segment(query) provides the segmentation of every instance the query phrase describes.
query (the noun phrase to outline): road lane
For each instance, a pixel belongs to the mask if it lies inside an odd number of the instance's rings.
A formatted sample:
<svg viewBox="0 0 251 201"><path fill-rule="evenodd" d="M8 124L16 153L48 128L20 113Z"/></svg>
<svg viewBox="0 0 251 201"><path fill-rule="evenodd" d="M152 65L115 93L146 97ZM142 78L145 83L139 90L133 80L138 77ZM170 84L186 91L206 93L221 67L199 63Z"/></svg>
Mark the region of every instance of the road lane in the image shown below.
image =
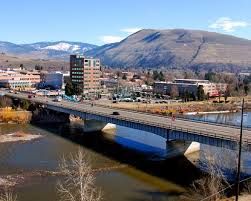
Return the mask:
<svg viewBox="0 0 251 201"><path fill-rule="evenodd" d="M130 121L143 123L157 126L168 129L172 128L174 130L192 131L201 135L207 135L213 136L217 138L222 138L220 137L235 139L237 140L239 136L239 129L235 127L231 127L215 124L207 124L203 122L198 122L186 120L177 119L173 122L171 118L164 116L153 115L148 113L138 112L123 109L104 107L96 105L91 106L90 104L82 103L76 103L63 100L64 101L58 102L53 102L52 99L45 97L37 97L29 99L27 94L15 94L7 93L6 95L13 97L26 99L32 101L47 105L47 104L66 108L84 112L102 115L111 117L117 119L125 119ZM249 141L251 144L251 131L244 129L243 133L243 137L244 141ZM111 115L115 111L119 112L120 115Z"/></svg>

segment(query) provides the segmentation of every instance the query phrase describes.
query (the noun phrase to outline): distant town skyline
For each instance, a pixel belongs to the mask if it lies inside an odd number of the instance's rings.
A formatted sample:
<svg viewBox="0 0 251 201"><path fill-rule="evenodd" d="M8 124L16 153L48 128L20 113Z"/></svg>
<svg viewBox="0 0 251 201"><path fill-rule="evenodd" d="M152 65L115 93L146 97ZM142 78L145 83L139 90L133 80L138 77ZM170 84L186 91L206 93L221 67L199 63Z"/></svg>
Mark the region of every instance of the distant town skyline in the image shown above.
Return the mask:
<svg viewBox="0 0 251 201"><path fill-rule="evenodd" d="M99 45L120 41L129 35L141 29L170 29L179 28L212 31L220 33L229 34L247 39L251 39L251 12L250 14L251 2L248 0L223 0L219 1L215 0L209 0L201 1L193 0L180 2L161 0L157 0L153 2L141 0L136 1L130 0L120 2L113 0L102 1L94 0L74 0L70 1L64 0L57 0L51 1L47 0L39 1L25 0L21 1L15 0L1 2L1 9L0 16L3 21L1 25L0 41L7 41L15 43L30 43L42 41L58 41L60 40L84 42Z"/></svg>

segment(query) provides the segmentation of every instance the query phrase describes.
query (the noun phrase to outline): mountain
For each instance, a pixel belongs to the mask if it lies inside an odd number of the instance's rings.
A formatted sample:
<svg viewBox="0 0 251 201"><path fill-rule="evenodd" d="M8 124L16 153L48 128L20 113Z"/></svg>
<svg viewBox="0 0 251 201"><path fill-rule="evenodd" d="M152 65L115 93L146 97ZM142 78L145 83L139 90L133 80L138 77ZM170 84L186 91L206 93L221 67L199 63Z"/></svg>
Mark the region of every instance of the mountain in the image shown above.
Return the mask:
<svg viewBox="0 0 251 201"><path fill-rule="evenodd" d="M68 60L69 58L69 54L82 54L89 50L90 50L97 47L96 45L88 44L89 43L73 42L66 41L48 42L41 42L29 44L16 44L8 42L1 42L0 40L0 52L2 52L16 56L33 57L41 59L63 59Z"/></svg>
<svg viewBox="0 0 251 201"><path fill-rule="evenodd" d="M6 42L0 42L0 51L10 56L21 58L28 58L38 60L59 60L65 62L69 62L69 54L82 54L93 57L100 58L103 65L114 67L132 67L178 69L184 70L191 69L196 71L201 70L226 71L235 72L241 70L247 70L251 71L251 41L229 35L197 30L176 29L164 30L144 29L129 36L120 42L98 46L86 43L65 41L49 42L41 42L29 44L17 44Z"/></svg>
<svg viewBox="0 0 251 201"><path fill-rule="evenodd" d="M195 30L176 29L168 30L162 30L144 29L129 36L120 42L101 46L90 50L85 53L86 55L99 58L101 59L103 65L106 65L116 67L160 67L182 69L190 68L195 70L202 69L209 70L209 69L222 71L223 70L227 70L234 71L241 68L251 70L251 41L246 39L239 38L232 36L211 32Z"/></svg>
<svg viewBox="0 0 251 201"><path fill-rule="evenodd" d="M41 59L30 57L21 57L5 54L7 53L0 53L0 69L3 67L20 67L21 63L25 68L30 69L35 69L33 68L37 65L42 66L44 70L48 70L53 71L62 70L66 71L69 70L69 61L67 61L56 59L55 60L51 59L49 60L45 59Z"/></svg>

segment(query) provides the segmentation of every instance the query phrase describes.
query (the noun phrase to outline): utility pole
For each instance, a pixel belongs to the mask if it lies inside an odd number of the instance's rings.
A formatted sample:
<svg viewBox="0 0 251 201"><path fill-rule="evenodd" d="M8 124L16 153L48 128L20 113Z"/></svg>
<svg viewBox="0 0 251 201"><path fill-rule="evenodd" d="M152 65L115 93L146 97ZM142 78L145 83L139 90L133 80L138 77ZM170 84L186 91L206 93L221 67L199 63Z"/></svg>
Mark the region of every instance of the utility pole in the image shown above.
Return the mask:
<svg viewBox="0 0 251 201"><path fill-rule="evenodd" d="M239 141L239 147L238 162L237 172L236 183L236 199L234 200L238 201L239 194L240 182L240 177L241 161L241 157L242 147L242 143L243 127L243 121L244 105L244 99L243 97L242 103L241 118L240 136Z"/></svg>

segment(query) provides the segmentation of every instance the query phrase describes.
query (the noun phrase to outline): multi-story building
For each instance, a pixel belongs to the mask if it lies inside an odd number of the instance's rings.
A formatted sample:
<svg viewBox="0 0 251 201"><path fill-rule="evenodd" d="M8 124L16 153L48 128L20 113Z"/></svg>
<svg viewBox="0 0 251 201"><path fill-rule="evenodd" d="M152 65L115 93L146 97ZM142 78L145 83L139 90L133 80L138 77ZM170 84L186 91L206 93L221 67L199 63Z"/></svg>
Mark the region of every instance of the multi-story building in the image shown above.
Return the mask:
<svg viewBox="0 0 251 201"><path fill-rule="evenodd" d="M41 72L41 78L40 87L44 88L45 87L49 87L53 89L61 89L63 85L63 74L60 72Z"/></svg>
<svg viewBox="0 0 251 201"><path fill-rule="evenodd" d="M219 93L222 93L221 94L225 92L227 87L227 84L221 83L212 83L208 80L187 79L175 79L174 82L155 82L154 85L154 92L157 93L170 95L172 88L175 87L178 91L179 95L183 95L187 92L196 96L197 94L198 86L203 86L203 91L204 89L205 94L209 94L210 97L215 96L219 96Z"/></svg>
<svg viewBox="0 0 251 201"><path fill-rule="evenodd" d="M90 94L97 93L100 89L100 84L101 66L100 61L99 59L87 58L85 56L81 55L71 55L70 58L70 78L73 84L75 85L81 90L82 94Z"/></svg>
<svg viewBox="0 0 251 201"><path fill-rule="evenodd" d="M0 87L4 87L14 89L21 89L34 88L40 81L40 75L31 73L29 72L22 73L13 71L0 71Z"/></svg>

